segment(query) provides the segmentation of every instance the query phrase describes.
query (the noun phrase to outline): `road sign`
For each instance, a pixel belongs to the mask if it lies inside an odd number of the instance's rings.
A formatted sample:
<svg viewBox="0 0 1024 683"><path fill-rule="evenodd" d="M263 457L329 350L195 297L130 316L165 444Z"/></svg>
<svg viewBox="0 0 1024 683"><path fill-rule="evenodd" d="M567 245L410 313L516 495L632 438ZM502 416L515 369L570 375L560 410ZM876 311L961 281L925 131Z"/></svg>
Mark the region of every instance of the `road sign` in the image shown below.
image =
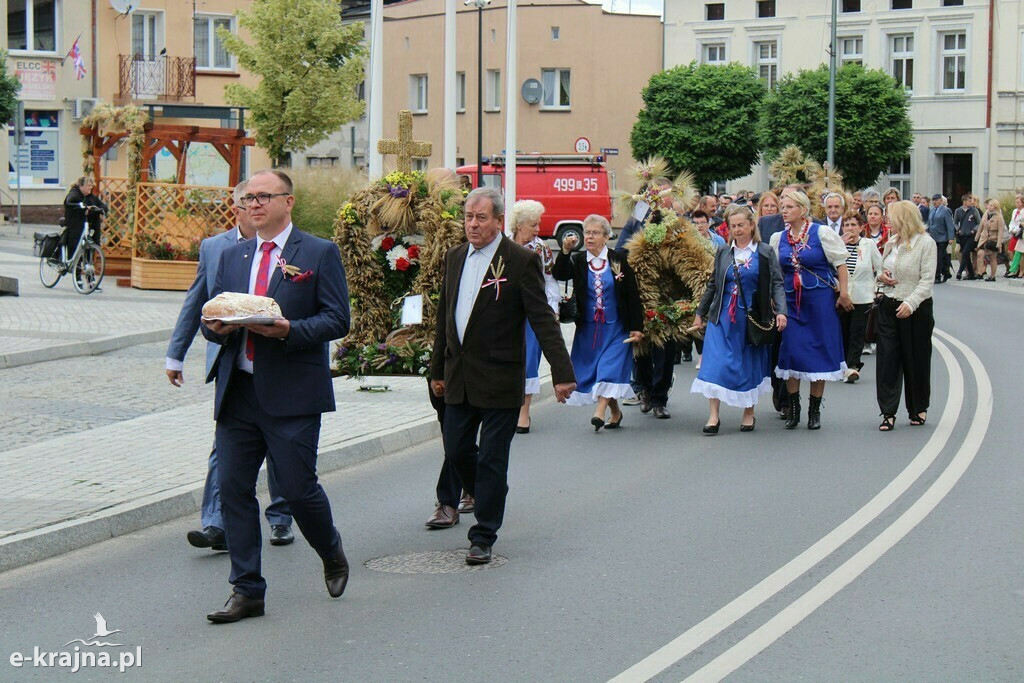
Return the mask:
<svg viewBox="0 0 1024 683"><path fill-rule="evenodd" d="M576 153L581 154L585 154L590 152L591 146L589 139L585 137L579 137L575 142L574 148Z"/></svg>
<svg viewBox="0 0 1024 683"><path fill-rule="evenodd" d="M619 148L602 148L601 151L602 155L607 156L614 156L619 155Z"/></svg>

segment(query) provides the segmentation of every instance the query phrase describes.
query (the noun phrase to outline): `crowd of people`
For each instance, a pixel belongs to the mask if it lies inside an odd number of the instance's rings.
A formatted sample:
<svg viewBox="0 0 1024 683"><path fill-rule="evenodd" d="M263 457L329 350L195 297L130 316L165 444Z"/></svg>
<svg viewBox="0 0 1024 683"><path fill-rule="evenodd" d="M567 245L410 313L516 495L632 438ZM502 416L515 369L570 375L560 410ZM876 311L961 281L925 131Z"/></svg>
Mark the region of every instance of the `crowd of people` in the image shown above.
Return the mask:
<svg viewBox="0 0 1024 683"><path fill-rule="evenodd" d="M902 393L910 425L924 425L929 407L933 285L952 278L951 254L959 244L961 267L972 280L987 268L992 280L1005 243L1012 241L1006 276L1017 277L1024 240L1019 240L1024 197L1019 196L1010 227L1004 225L998 201L988 200L985 215L973 207L978 199L965 194L961 208L951 213L943 196L902 198L898 189L828 192L812 200L807 186L793 184L772 192L703 196L685 217L714 255L714 270L698 306L690 339L676 339L634 357L630 346L643 339L644 312L629 251L631 240L646 228L643 216L629 219L613 249L609 247L612 228L602 216L585 219L583 249L575 253L576 239L568 236L554 259L535 232L543 207L531 199L512 206L513 238L541 254L550 308L558 317L559 282L573 282L576 331L571 354L578 384L567 403L595 405L591 423L596 431L621 427L624 405L639 405L641 413L667 420L674 363L691 360L694 345L698 353L697 375L690 390L709 399L709 415L703 431L710 436L720 432L722 404L742 409L739 430L754 431L757 400L768 393L788 430L804 423L802 385L807 383L806 426L813 431L821 427L825 382L858 382L865 354L876 354L876 395L883 433L893 430ZM540 351L527 328L527 398L517 432L529 432L529 398L538 388ZM655 178L652 184L670 187L668 179ZM530 216L525 234L518 217Z"/></svg>

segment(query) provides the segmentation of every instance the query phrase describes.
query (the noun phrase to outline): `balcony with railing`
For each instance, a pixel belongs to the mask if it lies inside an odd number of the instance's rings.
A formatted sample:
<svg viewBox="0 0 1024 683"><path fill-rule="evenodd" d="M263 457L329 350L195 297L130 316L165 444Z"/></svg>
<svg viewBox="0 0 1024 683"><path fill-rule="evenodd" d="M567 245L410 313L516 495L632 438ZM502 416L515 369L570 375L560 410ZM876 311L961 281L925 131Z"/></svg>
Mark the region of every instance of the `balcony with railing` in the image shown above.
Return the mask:
<svg viewBox="0 0 1024 683"><path fill-rule="evenodd" d="M139 100L178 101L187 98L195 98L196 88L196 57L147 56L146 55L119 55L119 104Z"/></svg>

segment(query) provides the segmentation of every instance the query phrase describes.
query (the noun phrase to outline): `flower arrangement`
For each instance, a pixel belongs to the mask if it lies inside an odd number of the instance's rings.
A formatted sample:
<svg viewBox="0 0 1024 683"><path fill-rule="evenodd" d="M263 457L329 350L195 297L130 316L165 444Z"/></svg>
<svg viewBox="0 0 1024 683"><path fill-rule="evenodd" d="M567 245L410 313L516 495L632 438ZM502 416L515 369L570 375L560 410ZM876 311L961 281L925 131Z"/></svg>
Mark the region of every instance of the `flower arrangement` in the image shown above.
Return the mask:
<svg viewBox="0 0 1024 683"><path fill-rule="evenodd" d="M382 371L374 366L385 363L392 352L401 360L410 358L407 343L426 352L422 367L396 361L385 367L390 374L417 374L428 365L437 311L438 291L442 278L445 252L465 240L462 222L464 196L453 173L444 169L435 169L427 172L391 173L371 183L339 208L335 225L335 242L339 245L347 273L352 305L352 323L348 337L342 341L335 358L339 373L355 376ZM423 323L412 326L400 327L401 302L408 295L421 295L423 299ZM395 351L372 351L382 344ZM378 354L385 354L383 362Z"/></svg>
<svg viewBox="0 0 1024 683"><path fill-rule="evenodd" d="M392 374L428 376L431 354L430 346L412 340L398 345L389 344L384 342L357 346L349 346L343 343L336 348L334 356L335 365L339 373L351 377Z"/></svg>

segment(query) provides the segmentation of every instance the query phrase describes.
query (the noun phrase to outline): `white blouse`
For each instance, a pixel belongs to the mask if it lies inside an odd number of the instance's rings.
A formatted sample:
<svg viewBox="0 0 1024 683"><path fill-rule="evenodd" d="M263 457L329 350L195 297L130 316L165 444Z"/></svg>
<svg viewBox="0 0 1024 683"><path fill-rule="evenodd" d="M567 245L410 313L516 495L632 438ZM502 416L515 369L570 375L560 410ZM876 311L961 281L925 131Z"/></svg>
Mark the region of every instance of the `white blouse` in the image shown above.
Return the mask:
<svg viewBox="0 0 1024 683"><path fill-rule="evenodd" d="M818 225L818 236L827 260L835 268L845 264L848 254L845 243L840 235L830 229L825 225ZM772 235L770 239L770 245L778 255L780 240L790 230L788 224L785 230Z"/></svg>

